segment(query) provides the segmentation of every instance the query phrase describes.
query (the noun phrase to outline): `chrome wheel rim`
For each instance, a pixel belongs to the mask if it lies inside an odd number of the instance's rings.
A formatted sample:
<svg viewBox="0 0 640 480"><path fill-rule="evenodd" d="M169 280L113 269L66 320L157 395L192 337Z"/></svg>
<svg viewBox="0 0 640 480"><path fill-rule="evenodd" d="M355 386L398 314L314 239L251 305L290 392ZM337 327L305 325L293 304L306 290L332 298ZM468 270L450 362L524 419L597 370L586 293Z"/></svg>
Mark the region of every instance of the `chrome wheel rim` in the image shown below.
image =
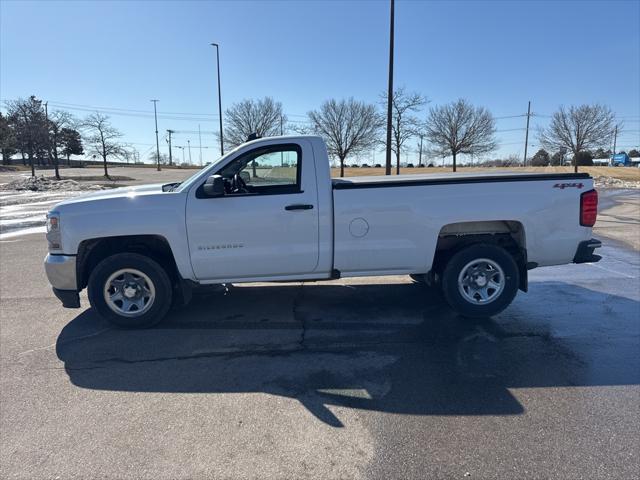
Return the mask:
<svg viewBox="0 0 640 480"><path fill-rule="evenodd" d="M112 311L119 315L127 317L137 317L142 315L148 311L154 303L155 297L155 288L153 283L149 277L141 271L131 268L126 268L117 271L110 275L105 283L104 290L104 298L106 303Z"/></svg>
<svg viewBox="0 0 640 480"><path fill-rule="evenodd" d="M505 279L503 270L496 262L490 259L480 258L467 263L462 269L458 277L458 289L463 298L470 303L476 305L485 305L494 301L500 296L504 289L505 285Z"/></svg>

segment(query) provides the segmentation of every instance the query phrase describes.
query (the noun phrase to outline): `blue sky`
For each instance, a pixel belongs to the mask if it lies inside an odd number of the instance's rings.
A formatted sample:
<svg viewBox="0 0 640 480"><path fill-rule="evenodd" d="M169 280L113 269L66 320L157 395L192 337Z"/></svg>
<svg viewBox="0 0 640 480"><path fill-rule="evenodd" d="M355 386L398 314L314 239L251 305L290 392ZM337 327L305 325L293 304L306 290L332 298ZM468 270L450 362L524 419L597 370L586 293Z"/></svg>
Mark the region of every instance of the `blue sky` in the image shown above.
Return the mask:
<svg viewBox="0 0 640 480"><path fill-rule="evenodd" d="M244 98L270 96L281 102L291 121L304 121L304 114L328 98L355 98L375 103L386 86L388 46L388 0L377 1L145 2L35 2L2 0L0 15L0 96L3 100L34 95L50 102L50 109L67 103L69 111L81 117L94 107L108 108L113 122L146 159L155 144L151 98L158 98L158 112L181 112L159 115L159 131L170 129L185 132L217 130L217 100L214 41L220 44L223 109ZM597 102L608 104L626 124L618 145L626 149L640 145L640 1L396 1L395 84L425 94L434 106L462 97L490 109L498 119L500 149L495 156L523 153L525 117L502 118L526 113L527 101L532 100L532 126L544 125L557 106ZM198 133L178 133L173 144L186 146L191 140L193 161L198 162ZM214 135L203 135L204 161L213 159L217 149ZM530 141L530 153L538 148L534 133ZM168 151L161 136L161 150Z"/></svg>

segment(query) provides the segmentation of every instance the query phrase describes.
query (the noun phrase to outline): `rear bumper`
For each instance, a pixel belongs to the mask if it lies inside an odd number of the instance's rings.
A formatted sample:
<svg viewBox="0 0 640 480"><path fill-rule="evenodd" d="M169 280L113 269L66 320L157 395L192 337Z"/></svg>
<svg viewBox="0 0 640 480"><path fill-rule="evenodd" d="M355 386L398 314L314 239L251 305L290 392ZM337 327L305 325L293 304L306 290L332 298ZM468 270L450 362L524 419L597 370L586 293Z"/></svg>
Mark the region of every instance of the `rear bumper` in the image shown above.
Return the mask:
<svg viewBox="0 0 640 480"><path fill-rule="evenodd" d="M602 257L600 255L594 254L594 249L602 247L602 242L596 239L591 239L586 241L580 242L573 260L573 263L588 263L586 262L594 263L600 261Z"/></svg>

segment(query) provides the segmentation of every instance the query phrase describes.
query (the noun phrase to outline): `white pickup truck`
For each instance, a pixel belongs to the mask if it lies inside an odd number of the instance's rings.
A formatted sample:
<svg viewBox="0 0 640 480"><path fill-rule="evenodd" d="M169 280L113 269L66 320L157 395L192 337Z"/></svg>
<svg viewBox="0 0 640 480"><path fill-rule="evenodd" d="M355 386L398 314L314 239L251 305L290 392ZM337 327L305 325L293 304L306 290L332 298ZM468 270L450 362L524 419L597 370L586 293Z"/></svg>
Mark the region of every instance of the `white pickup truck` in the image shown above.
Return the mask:
<svg viewBox="0 0 640 480"><path fill-rule="evenodd" d="M384 176L332 179L324 140L313 136L287 136L259 139L245 143L181 183L120 188L69 199L57 205L47 216L48 254L45 261L46 273L55 293L65 307L80 307L79 292L87 286L91 307L116 325L126 327L147 327L160 321L174 302L188 302L196 285L269 281L316 281L358 276L411 275L414 280L440 286L449 305L463 316L492 316L509 305L519 289L527 291L527 271L535 267L599 261L600 257L592 253L601 243L591 238L597 212L597 193L588 174L517 174L511 173Z"/></svg>

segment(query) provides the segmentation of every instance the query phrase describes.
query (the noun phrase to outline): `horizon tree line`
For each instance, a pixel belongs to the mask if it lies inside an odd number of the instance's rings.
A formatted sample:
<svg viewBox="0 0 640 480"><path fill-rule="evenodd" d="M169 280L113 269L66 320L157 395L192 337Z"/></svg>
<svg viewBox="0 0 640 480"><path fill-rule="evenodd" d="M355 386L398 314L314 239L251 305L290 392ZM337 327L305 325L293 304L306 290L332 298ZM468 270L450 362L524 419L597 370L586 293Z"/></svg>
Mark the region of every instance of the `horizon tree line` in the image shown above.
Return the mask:
<svg viewBox="0 0 640 480"><path fill-rule="evenodd" d="M13 155L20 154L24 165L29 164L35 176L35 163L53 165L56 178L60 178L58 168L61 158L66 158L69 165L71 155L83 155L85 147L103 160L104 173L108 178L108 159L128 159L137 155L131 147L122 142L123 134L112 125L109 116L96 111L80 121L62 109L49 112L41 100L32 95L27 99L19 99L6 102L7 115L0 114L0 151L5 165ZM382 93L377 105L354 99L327 99L317 109L307 112L306 124L289 126L281 104L270 97L241 100L225 110L225 145L231 148L245 142L251 133L263 137L283 134L289 130L298 133L319 135L325 140L329 155L338 160L342 177L348 159L386 144L383 139L384 115L379 107L387 105L386 93ZM497 148L495 118L488 109L474 105L462 98L446 104L433 106L423 111L429 101L426 96L399 86L394 92L392 103L392 134L391 149L395 157L396 174L400 174L401 154L406 153L410 139L419 139L420 167L423 154L453 158L452 170L457 171L457 159L460 154L475 156L488 154ZM620 134L622 127L609 107L599 104L560 107L553 115L548 126L537 130L538 140L543 148L531 158L531 163L539 165L547 163L554 164L570 151L576 171L578 164L592 164L592 152L602 153L610 144L615 128ZM507 159L504 164L513 164L516 159ZM546 150L555 152L552 157Z"/></svg>
<svg viewBox="0 0 640 480"><path fill-rule="evenodd" d="M401 87L395 90L392 102L392 140L391 149L396 159L396 174L400 173L401 155L407 148L408 141L413 138L420 138L420 163L423 151L433 156L452 157L452 170L457 171L457 159L460 154L475 156L487 154L497 149L495 117L484 107L474 105L464 98L445 104L429 108L424 121L417 116L429 102L425 96ZM340 176L344 176L345 160L350 157L384 144L382 130L385 124L383 114L372 104L350 98L340 100L329 99L322 103L319 109L307 112L307 125L291 127L294 132L319 134L325 141L330 155L339 161ZM561 165L567 152L573 154L573 166L593 164L589 154L592 150L608 148L616 128L621 132L622 124L617 122L614 114L607 105L594 104L559 108L553 115L549 126L537 130L538 141L546 148L555 152L554 157ZM246 99L226 109L227 126L225 133L229 146L234 147L244 142L250 133L256 133L260 136L276 135L283 132L282 104L269 97L259 100ZM524 164L516 158L508 158L501 162L495 161L491 163L505 166ZM382 93L378 104L386 106L386 94ZM262 123L257 122L257 118L263 119Z"/></svg>
<svg viewBox="0 0 640 480"><path fill-rule="evenodd" d="M61 179L59 172L60 158L66 158L67 165L71 165L71 156L85 154L85 146L91 153L103 159L104 175L108 177L108 160L115 157L127 159L135 155L134 149L118 140L124 135L112 125L108 116L98 112L89 115L83 119L77 119L65 110L54 110L49 112L46 103L32 95L26 99L11 100L6 102L7 115L0 113L0 152L2 156L2 164L7 165L13 156L21 154L23 165L30 165L31 175L35 176L35 164L54 166L55 179Z"/></svg>

